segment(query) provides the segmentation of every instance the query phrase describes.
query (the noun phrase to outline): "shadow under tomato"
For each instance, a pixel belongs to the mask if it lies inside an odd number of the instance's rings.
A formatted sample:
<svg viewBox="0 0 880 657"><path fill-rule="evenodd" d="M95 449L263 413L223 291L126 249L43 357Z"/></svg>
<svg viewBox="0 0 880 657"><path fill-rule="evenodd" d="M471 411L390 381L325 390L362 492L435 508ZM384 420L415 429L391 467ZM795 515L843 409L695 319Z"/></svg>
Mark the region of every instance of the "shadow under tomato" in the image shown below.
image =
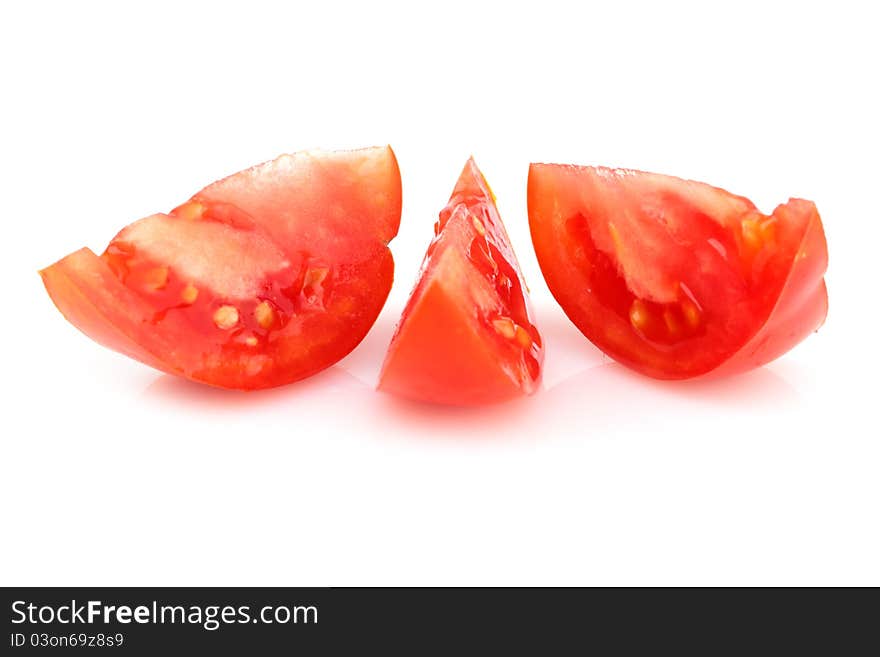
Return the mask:
<svg viewBox="0 0 880 657"><path fill-rule="evenodd" d="M372 403L371 420L395 428L394 432L405 437L423 437L450 440L503 440L517 433L515 429L529 416L541 410L534 406L540 404L541 390L534 395L491 405L472 407L448 406L410 400L384 393L378 393Z"/></svg>
<svg viewBox="0 0 880 657"><path fill-rule="evenodd" d="M614 370L616 376L632 380L633 384L646 385L658 393L688 398L720 406L735 405L743 408L754 407L755 405L784 406L797 401L799 393L784 378L766 366L735 375L716 378L709 377L674 381L666 381L643 376L617 363L612 362L601 367Z"/></svg>
<svg viewBox="0 0 880 657"><path fill-rule="evenodd" d="M664 434L680 434L691 429L711 437L711 429L717 422L734 421L748 423L759 414L792 412L798 408L796 391L780 376L766 368L719 380L669 382L650 379L612 362L582 370L552 386L540 389L534 395L491 406L461 408L432 405L379 394L367 406L371 411L368 424L384 424L387 428L385 435L405 438L487 442L522 441L533 443L558 439L595 440L612 439L618 435L647 435L662 438Z"/></svg>
<svg viewBox="0 0 880 657"><path fill-rule="evenodd" d="M253 408L261 406L275 405L280 401L287 403L306 397L313 400L315 397L326 398L328 402L338 403L340 396L371 394L370 388L348 372L341 368L334 366L307 378L287 385L261 390L250 391L230 390L209 386L171 375L163 374L144 389L142 394L149 399L181 406L206 408L212 411L236 411L241 408Z"/></svg>
<svg viewBox="0 0 880 657"><path fill-rule="evenodd" d="M747 425L760 414L793 412L799 409L797 392L784 379L767 367L728 378L671 382L647 378L612 362L583 369L529 396L483 407L450 407L417 402L374 391L373 387L337 365L300 382L268 390L245 392L217 389L164 374L144 389L143 396L162 405L227 416L253 410L268 411L277 409L303 426L310 426L321 417L321 425L367 440L391 441L429 439L455 442L502 443L506 441L538 443L551 439L599 440L613 438L622 432L656 435L687 431L689 427L709 435L717 422L736 421Z"/></svg>
<svg viewBox="0 0 880 657"><path fill-rule="evenodd" d="M608 437L625 430L659 435L684 431L690 423L701 430L723 421L742 421L759 413L776 412L789 412L798 408L798 393L789 383L768 368L762 368L736 376L713 380L661 381L645 377L619 364L613 362L591 368L564 380L539 394L540 417L527 418L525 423L534 422L531 430L556 435Z"/></svg>

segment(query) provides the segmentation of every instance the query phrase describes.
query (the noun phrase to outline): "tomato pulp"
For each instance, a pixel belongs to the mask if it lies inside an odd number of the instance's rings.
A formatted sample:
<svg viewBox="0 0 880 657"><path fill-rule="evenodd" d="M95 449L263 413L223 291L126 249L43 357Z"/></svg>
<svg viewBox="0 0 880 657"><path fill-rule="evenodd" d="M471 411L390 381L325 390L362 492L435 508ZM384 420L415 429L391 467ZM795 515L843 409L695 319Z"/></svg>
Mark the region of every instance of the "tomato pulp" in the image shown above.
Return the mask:
<svg viewBox="0 0 880 657"><path fill-rule="evenodd" d="M533 243L547 285L568 316L591 341L614 359L651 377L679 379L713 373L732 373L760 366L786 352L821 325L827 313L827 294L824 279L828 255L821 220L813 202L793 198L767 215L760 213L751 201L707 184L639 171L551 164L531 164L528 185L528 208Z"/></svg>
<svg viewBox="0 0 880 657"><path fill-rule="evenodd" d="M407 303L387 353L380 377L379 389L417 400L456 405L477 405L501 401L533 392L538 385L543 361L543 347L520 268L494 202L494 196L474 161L469 159L447 204L435 225L435 236L429 247L422 266L419 279Z"/></svg>
<svg viewBox="0 0 880 657"><path fill-rule="evenodd" d="M310 151L283 156L215 182L167 214L152 215L123 228L100 257L88 249L78 250L40 272L52 300L69 321L97 342L164 371L223 388L258 389L295 381L328 367L350 352L364 338L385 302L393 280L393 260L387 244L398 232L401 210L401 186L398 165L390 146L337 152Z"/></svg>

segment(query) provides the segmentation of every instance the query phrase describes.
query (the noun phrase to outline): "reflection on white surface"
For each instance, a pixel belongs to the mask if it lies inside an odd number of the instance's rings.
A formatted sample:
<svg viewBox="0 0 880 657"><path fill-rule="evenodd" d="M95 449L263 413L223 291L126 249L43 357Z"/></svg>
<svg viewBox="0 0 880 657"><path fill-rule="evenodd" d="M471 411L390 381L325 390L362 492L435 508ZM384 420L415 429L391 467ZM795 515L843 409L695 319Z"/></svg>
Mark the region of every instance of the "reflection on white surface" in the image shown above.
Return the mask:
<svg viewBox="0 0 880 657"><path fill-rule="evenodd" d="M690 422L716 413L719 418L762 410L785 410L797 403L797 393L785 380L766 368L731 378L714 381L666 382L652 380L634 373L614 362L583 370L532 396L492 406L473 408L442 407L380 395L373 402L372 422L382 422L414 437L506 439L538 441L566 436L599 437L629 429L662 432L675 422L682 429Z"/></svg>
<svg viewBox="0 0 880 657"><path fill-rule="evenodd" d="M341 397L356 397L372 391L365 384L337 365L293 384L263 390L249 391L228 390L209 386L166 374L161 375L143 390L143 394L146 398L173 405L232 412L258 412L262 408L285 404L296 404L298 400L322 397L338 403Z"/></svg>
<svg viewBox="0 0 880 657"><path fill-rule="evenodd" d="M299 425L350 423L365 435L381 438L468 440L481 439L495 441L571 437L598 437L622 431L648 431L662 433L676 425L681 429L695 421L704 422L706 416L718 415L719 420L748 413L782 411L797 404L797 390L767 367L737 376L714 380L660 381L644 377L618 364L609 362L587 367L542 388L533 396L485 407L450 407L412 401L381 393L338 365L297 383L268 390L245 392L217 389L163 374L146 388L143 395L163 407L173 407L189 413L217 412L247 417L255 426L276 417L295 418Z"/></svg>

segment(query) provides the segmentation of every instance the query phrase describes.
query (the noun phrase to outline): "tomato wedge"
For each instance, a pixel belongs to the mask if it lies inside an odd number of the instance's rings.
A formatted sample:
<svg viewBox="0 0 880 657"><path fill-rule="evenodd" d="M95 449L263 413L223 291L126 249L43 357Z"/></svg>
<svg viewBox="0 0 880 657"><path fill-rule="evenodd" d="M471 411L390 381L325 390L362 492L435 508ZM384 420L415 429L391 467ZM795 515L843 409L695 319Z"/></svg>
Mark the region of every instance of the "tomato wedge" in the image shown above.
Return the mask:
<svg viewBox="0 0 880 657"><path fill-rule="evenodd" d="M173 211L144 218L122 229L100 257L86 248L75 252L40 272L52 300L69 321L97 342L161 370L215 386L242 389L265 388L295 381L328 367L350 352L364 338L385 302L393 280L393 260L387 244L397 233L401 211L401 183L396 159L389 146L350 151L332 152L311 151L285 155L211 184Z"/></svg>
<svg viewBox="0 0 880 657"><path fill-rule="evenodd" d="M813 202L793 198L767 215L760 213L751 201L707 184L639 171L551 164L531 164L528 185L528 209L534 248L549 288L571 320L600 349L618 361L649 376L665 379L680 379L712 373L733 373L760 366L786 352L821 325L827 313L827 294L823 276L827 266L827 246L819 215Z"/></svg>
<svg viewBox="0 0 880 657"><path fill-rule="evenodd" d="M471 157L466 164L447 205L435 225L435 236L427 251L417 283L407 303L387 353L380 377L379 389L416 400L455 405L476 405L497 402L533 392L537 388L543 361L543 347L520 268L494 202L494 195Z"/></svg>

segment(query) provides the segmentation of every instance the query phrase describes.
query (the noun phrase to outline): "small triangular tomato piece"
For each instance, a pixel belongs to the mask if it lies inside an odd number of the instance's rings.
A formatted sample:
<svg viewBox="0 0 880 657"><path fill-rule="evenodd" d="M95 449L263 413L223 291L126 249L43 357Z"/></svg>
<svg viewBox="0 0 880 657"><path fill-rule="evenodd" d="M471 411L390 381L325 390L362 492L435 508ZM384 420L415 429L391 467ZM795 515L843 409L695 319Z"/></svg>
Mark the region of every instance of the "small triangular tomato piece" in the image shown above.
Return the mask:
<svg viewBox="0 0 880 657"><path fill-rule="evenodd" d="M159 369L218 387L249 389L269 387L298 380L336 363L363 339L385 302L393 280L393 260L387 244L398 231L401 209L400 177L394 153L388 147L342 152L311 152L285 155L212 184L169 213L153 215L130 224L113 239L101 257L84 248L40 272L48 292L59 309L75 326L98 342Z"/></svg>
<svg viewBox="0 0 880 657"><path fill-rule="evenodd" d="M451 197L435 226L435 236L427 251L417 283L406 305L387 353L380 377L379 389L416 400L454 405L476 405L497 402L533 392L538 385L543 361L543 347L520 268L494 202L494 195L474 162L471 158L465 166Z"/></svg>
<svg viewBox="0 0 880 657"><path fill-rule="evenodd" d="M733 373L760 366L785 353L821 325L827 312L827 294L824 279L828 255L821 220L813 202L793 198L765 216L748 199L702 183L641 171L533 163L529 172L528 199L530 225L535 250L548 287L569 317L588 338L614 359L649 376L677 380L707 374Z"/></svg>

